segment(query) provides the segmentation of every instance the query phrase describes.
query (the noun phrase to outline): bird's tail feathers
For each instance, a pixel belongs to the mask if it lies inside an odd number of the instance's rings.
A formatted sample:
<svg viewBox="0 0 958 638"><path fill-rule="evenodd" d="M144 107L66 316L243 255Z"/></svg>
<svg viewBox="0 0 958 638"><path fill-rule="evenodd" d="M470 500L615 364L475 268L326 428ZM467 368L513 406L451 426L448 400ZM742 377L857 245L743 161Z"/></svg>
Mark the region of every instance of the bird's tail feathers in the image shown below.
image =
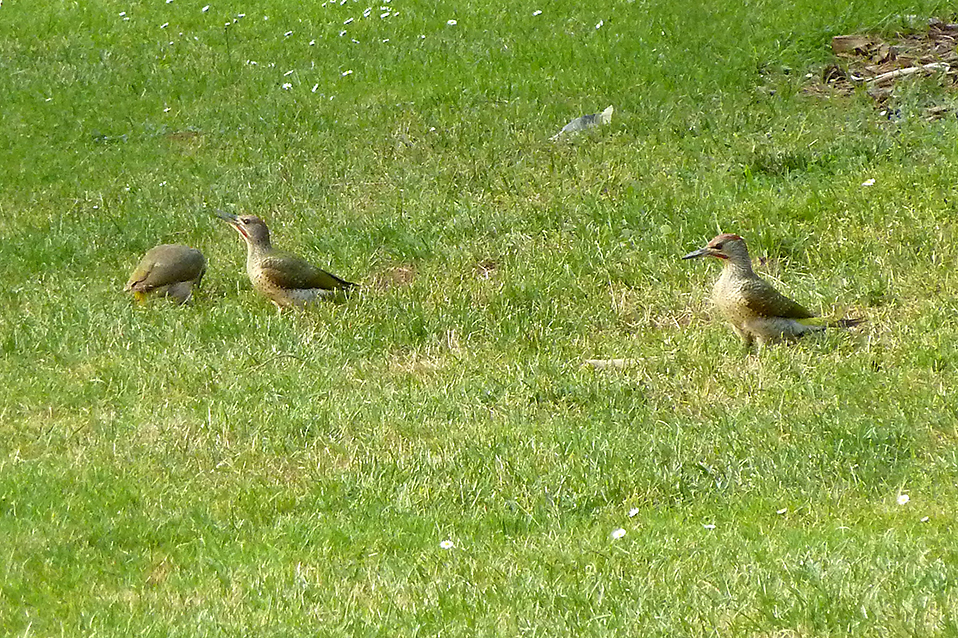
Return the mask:
<svg viewBox="0 0 958 638"><path fill-rule="evenodd" d="M832 321L827 324L828 327L834 327L848 329L857 326L865 322L864 318L857 317L855 318L845 318Z"/></svg>
<svg viewBox="0 0 958 638"><path fill-rule="evenodd" d="M840 328L847 329L858 325L864 322L865 318L845 318L836 320L815 316L817 317L805 318L797 321L806 327L823 329L828 328Z"/></svg>

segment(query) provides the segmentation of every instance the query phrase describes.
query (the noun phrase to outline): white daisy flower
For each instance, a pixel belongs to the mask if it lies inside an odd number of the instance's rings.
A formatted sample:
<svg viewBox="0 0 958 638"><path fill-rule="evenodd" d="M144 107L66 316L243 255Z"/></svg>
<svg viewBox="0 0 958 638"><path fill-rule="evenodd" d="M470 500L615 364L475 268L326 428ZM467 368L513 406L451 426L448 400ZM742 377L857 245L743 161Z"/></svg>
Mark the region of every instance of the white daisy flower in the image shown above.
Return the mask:
<svg viewBox="0 0 958 638"><path fill-rule="evenodd" d="M712 524L704 524L703 527L707 530L714 530L716 527L716 525Z"/></svg>
<svg viewBox="0 0 958 638"><path fill-rule="evenodd" d="M201 11L204 13L209 11L210 5L207 5L203 7Z"/></svg>
<svg viewBox="0 0 958 638"><path fill-rule="evenodd" d="M285 90L289 90L292 88L292 84L290 83L284 83L281 87Z"/></svg>
<svg viewBox="0 0 958 638"><path fill-rule="evenodd" d="M640 512L639 508L631 508L628 514L629 517L632 518L636 516Z"/></svg>
<svg viewBox="0 0 958 638"><path fill-rule="evenodd" d="M319 84L317 83L312 87L311 92L314 93L316 92L319 86Z"/></svg>
<svg viewBox="0 0 958 638"><path fill-rule="evenodd" d="M611 532L611 538L616 540L621 538L626 535L626 530L622 528L617 528Z"/></svg>
<svg viewBox="0 0 958 638"><path fill-rule="evenodd" d="M453 541L447 539L440 542L439 547L445 550L449 550L455 547Z"/></svg>
<svg viewBox="0 0 958 638"><path fill-rule="evenodd" d="M604 24L604 20L601 20L596 24L595 29L597 30L601 28Z"/></svg>
<svg viewBox="0 0 958 638"><path fill-rule="evenodd" d="M534 16L534 17L542 14L543 13L542 10L535 10L532 15Z"/></svg>
<svg viewBox="0 0 958 638"><path fill-rule="evenodd" d="M868 187L873 186L876 182L875 178L870 178L865 181L860 185L863 187Z"/></svg>
<svg viewBox="0 0 958 638"><path fill-rule="evenodd" d="M344 77L352 74L354 72L351 70L347 70L342 73L343 78Z"/></svg>
<svg viewBox="0 0 958 638"><path fill-rule="evenodd" d="M901 494L897 497L896 501L899 506L907 504L910 500L910 496L907 494Z"/></svg>
<svg viewBox="0 0 958 638"><path fill-rule="evenodd" d="M452 26L453 26L457 25L457 21L455 19L451 19L447 21L447 25Z"/></svg>

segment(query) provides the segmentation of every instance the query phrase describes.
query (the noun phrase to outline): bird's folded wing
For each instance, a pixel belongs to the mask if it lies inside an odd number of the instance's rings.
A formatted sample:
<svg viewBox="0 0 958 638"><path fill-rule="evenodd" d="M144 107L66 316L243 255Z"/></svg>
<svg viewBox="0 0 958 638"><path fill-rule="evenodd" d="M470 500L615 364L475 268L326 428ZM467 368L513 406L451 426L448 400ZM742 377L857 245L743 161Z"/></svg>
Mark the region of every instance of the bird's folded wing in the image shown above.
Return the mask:
<svg viewBox="0 0 958 638"><path fill-rule="evenodd" d="M799 304L780 293L764 280L759 280L743 291L746 303L749 309L760 316L789 318L794 319L804 319L817 316Z"/></svg>
<svg viewBox="0 0 958 638"><path fill-rule="evenodd" d="M351 288L353 284L314 266L294 255L286 254L269 255L261 261L260 266L262 273L273 285L287 290L300 289L313 289L334 290Z"/></svg>
<svg viewBox="0 0 958 638"><path fill-rule="evenodd" d="M146 257L136 268L126 285L126 289L147 292L155 288L180 282L196 280L205 272L206 266L205 258L197 250L172 257L168 256L161 256L157 258Z"/></svg>

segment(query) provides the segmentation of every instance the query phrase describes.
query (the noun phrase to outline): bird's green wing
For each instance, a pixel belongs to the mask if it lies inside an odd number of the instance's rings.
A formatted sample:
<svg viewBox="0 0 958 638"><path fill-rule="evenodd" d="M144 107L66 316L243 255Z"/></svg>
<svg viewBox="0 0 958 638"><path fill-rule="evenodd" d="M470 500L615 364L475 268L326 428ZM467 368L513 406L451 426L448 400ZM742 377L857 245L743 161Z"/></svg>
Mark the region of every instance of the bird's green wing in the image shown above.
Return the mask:
<svg viewBox="0 0 958 638"><path fill-rule="evenodd" d="M274 286L289 290L300 289L347 290L355 285L310 264L304 260L294 255L277 251L261 260L260 267L263 274Z"/></svg>
<svg viewBox="0 0 958 638"><path fill-rule="evenodd" d="M206 269L206 260L198 250L177 246L159 246L148 252L139 263L127 282L126 289L143 292L147 292L159 287L186 281L199 281Z"/></svg>
<svg viewBox="0 0 958 638"><path fill-rule="evenodd" d="M779 317L793 319L805 319L817 316L798 303L781 294L767 282L762 279L757 279L743 290L745 300L748 307L751 311L761 316L772 317Z"/></svg>

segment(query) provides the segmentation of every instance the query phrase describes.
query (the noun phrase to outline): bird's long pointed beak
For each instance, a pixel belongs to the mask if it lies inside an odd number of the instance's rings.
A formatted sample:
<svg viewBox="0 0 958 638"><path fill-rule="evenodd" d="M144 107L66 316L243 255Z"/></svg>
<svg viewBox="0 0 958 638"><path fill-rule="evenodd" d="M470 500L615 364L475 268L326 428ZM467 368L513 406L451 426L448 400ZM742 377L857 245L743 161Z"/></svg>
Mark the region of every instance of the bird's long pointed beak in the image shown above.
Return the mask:
<svg viewBox="0 0 958 638"><path fill-rule="evenodd" d="M248 236L236 215L228 213L219 209L217 209L215 213L216 216L230 224L243 238L247 238Z"/></svg>
<svg viewBox="0 0 958 638"><path fill-rule="evenodd" d="M685 260L702 257L708 255L709 253L707 248L701 248L683 256L681 259Z"/></svg>
<svg viewBox="0 0 958 638"><path fill-rule="evenodd" d="M231 224L236 225L238 220L236 215L231 214L219 209L217 209L215 213L217 217L226 221Z"/></svg>

